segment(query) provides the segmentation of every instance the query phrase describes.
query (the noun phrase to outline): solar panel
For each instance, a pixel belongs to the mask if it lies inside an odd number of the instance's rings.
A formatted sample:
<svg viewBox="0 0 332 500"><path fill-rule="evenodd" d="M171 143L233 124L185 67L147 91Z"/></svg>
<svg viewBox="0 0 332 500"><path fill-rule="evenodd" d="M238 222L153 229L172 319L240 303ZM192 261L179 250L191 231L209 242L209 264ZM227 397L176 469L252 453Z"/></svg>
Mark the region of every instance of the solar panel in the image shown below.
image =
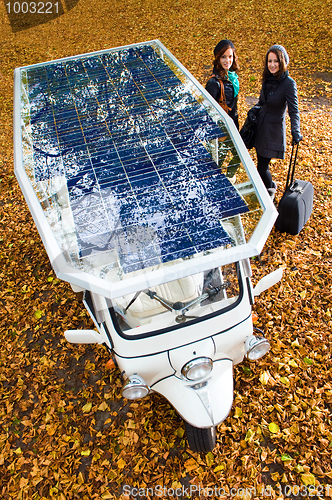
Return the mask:
<svg viewBox="0 0 332 500"><path fill-rule="evenodd" d="M198 91L155 41L26 67L20 70L20 113L23 120L23 165L67 262L77 268L90 271L96 262L107 262L108 268L116 268L125 274L182 259L188 259L234 245L234 240L221 221L250 212L247 202L220 167L212 151L215 146L221 155L234 148L223 119L213 117L210 103Z"/></svg>

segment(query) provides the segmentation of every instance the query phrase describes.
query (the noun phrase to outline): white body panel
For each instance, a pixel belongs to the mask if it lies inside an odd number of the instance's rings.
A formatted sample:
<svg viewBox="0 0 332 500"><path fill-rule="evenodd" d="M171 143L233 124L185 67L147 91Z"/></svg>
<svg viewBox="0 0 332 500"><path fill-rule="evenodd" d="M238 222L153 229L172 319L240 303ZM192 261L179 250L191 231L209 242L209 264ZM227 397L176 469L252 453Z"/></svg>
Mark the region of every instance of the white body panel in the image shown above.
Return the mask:
<svg viewBox="0 0 332 500"><path fill-rule="evenodd" d="M153 324L157 333L151 332L151 324L145 325L123 332L115 327L113 313L105 298L92 293L93 314L100 333L99 342L106 342L113 351L118 366L125 379L135 374L139 375L151 389L164 396L187 422L196 427L205 428L217 425L226 418L231 408L233 399L233 365L242 361L245 353L244 347L245 341L253 332L251 313L251 300L244 269L241 264L240 271L241 294L238 300L224 299L223 304L229 306L222 310L219 303L211 303L203 307L199 306L191 310L190 314L199 317L194 321L187 320L184 324L176 324L174 313L165 310ZM189 360L208 356L213 362L213 369L208 378L197 383L185 379L180 372L182 368ZM75 342L75 333L66 332L66 339ZM157 332L162 328L164 332ZM249 269L245 269L247 275Z"/></svg>
<svg viewBox="0 0 332 500"><path fill-rule="evenodd" d="M174 376L162 380L153 386L153 389L163 395L173 405L184 420L196 427L205 428L214 427L224 420L230 412L233 400L233 378L232 361L227 359L222 359L215 362L212 375L208 380L202 383L188 383Z"/></svg>
<svg viewBox="0 0 332 500"><path fill-rule="evenodd" d="M91 295L91 308L86 304L88 310L94 320L99 332L83 332L80 341L78 331L66 332L66 339L71 342L87 342L89 337L91 342L106 343L113 353L124 379L134 375L139 375L150 389L164 396L174 407L184 420L195 427L204 428L214 427L226 418L231 408L233 399L233 365L240 363L244 359L246 339L254 334L251 313L251 306L253 299L253 291L249 277L251 273L249 262L242 262L239 266L240 293L237 300L225 298L223 301L195 307L189 313L197 318L190 322L190 317L182 325L176 322L174 313L166 310L154 319L152 331L150 323L123 332L116 325L114 311L105 298L96 294ZM195 382L187 380L182 374L182 367L192 360L204 357L213 360L213 369L205 379ZM272 286L282 275L282 269L263 278L255 288L257 294L260 289L265 289L269 282Z"/></svg>

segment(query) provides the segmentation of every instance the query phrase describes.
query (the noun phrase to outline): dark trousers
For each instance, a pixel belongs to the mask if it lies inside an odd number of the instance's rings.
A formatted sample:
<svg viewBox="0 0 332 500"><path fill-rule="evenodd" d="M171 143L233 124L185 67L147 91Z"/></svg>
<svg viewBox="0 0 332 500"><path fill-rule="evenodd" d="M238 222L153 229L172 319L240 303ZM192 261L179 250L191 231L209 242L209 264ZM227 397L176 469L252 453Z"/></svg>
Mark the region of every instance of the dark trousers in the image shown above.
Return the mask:
<svg viewBox="0 0 332 500"><path fill-rule="evenodd" d="M267 189L273 187L272 175L269 169L269 164L271 160L271 158L266 158L261 156L257 154L257 169L262 180L264 184Z"/></svg>

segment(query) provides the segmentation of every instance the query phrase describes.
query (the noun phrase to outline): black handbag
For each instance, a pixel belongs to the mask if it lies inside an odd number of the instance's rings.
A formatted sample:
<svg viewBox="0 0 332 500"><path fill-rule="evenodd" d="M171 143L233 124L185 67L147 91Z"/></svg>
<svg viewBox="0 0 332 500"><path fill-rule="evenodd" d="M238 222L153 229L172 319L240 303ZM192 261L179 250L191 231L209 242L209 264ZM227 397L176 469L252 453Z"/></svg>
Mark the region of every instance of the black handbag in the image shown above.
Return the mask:
<svg viewBox="0 0 332 500"><path fill-rule="evenodd" d="M240 131L240 135L247 149L249 150L253 148L255 143L256 129L257 118L261 109L261 106L255 106L248 111L246 120Z"/></svg>

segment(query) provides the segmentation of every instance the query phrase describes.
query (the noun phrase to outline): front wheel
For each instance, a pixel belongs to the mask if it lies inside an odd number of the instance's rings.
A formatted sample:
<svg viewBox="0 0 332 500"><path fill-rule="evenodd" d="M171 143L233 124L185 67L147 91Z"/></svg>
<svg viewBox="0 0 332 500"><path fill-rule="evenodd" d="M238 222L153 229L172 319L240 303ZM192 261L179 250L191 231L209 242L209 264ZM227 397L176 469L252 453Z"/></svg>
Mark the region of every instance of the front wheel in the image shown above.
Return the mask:
<svg viewBox="0 0 332 500"><path fill-rule="evenodd" d="M186 435L190 449L195 452L208 452L213 450L215 446L216 442L216 427L204 428L197 428L186 422L185 423Z"/></svg>

